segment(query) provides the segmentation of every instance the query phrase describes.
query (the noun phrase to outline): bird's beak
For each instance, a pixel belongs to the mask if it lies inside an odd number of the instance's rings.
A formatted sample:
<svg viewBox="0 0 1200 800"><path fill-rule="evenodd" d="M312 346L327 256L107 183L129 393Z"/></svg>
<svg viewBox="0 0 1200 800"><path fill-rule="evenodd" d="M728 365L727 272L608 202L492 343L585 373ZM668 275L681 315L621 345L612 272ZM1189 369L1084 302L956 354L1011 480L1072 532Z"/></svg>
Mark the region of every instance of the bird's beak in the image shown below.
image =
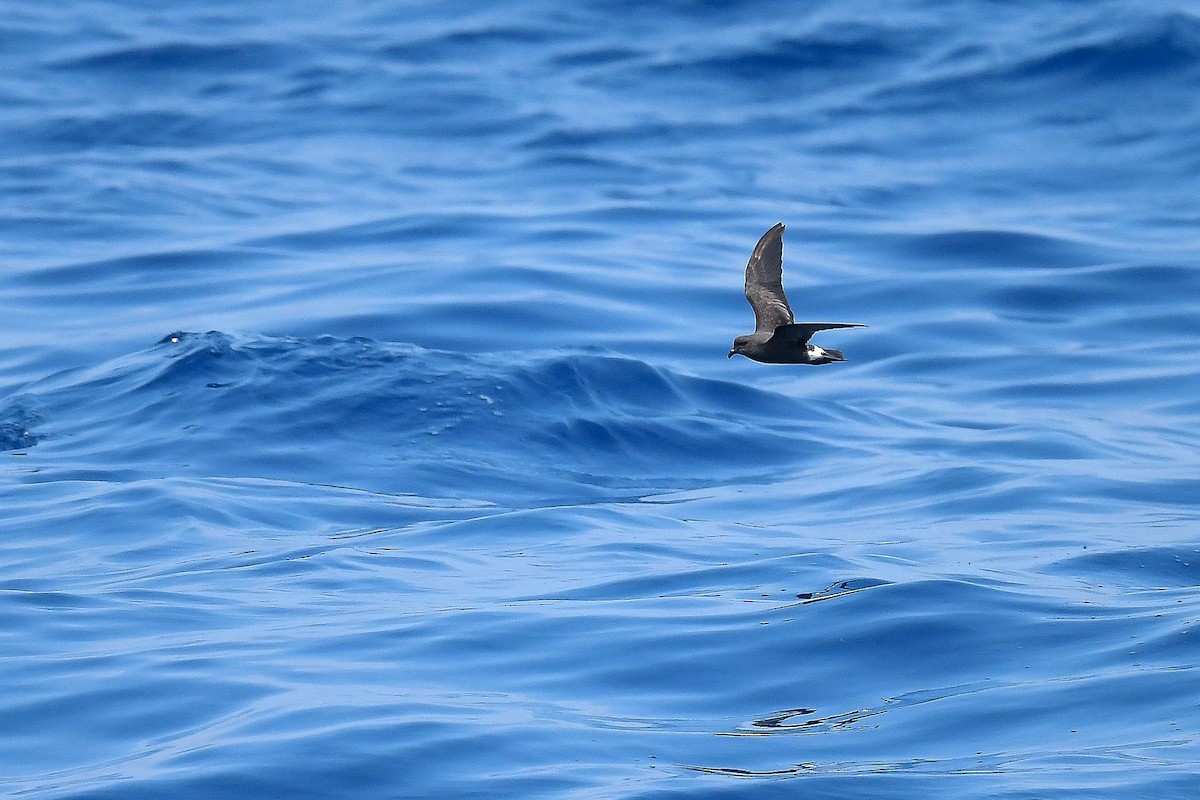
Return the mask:
<svg viewBox="0 0 1200 800"><path fill-rule="evenodd" d="M731 349L728 354L727 358L732 358L732 357L736 352L736 350L732 349Z"/></svg>

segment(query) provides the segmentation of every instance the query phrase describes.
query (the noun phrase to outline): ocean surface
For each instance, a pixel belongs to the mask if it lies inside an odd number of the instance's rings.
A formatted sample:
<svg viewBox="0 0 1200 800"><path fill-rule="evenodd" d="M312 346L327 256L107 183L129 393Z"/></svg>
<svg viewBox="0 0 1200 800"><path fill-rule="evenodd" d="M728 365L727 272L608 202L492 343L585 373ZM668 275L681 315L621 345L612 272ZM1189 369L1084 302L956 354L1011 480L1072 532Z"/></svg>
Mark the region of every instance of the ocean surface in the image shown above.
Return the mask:
<svg viewBox="0 0 1200 800"><path fill-rule="evenodd" d="M541 798L625 800L768 798L1198 798L1200 783L1200 10L1186 2L525 2L8 2L0 19L0 795L24 798ZM771 366L725 357L733 337L754 327L742 290L744 264L760 233L785 221L785 281L798 319L867 323L815 338L850 359L827 367Z"/></svg>

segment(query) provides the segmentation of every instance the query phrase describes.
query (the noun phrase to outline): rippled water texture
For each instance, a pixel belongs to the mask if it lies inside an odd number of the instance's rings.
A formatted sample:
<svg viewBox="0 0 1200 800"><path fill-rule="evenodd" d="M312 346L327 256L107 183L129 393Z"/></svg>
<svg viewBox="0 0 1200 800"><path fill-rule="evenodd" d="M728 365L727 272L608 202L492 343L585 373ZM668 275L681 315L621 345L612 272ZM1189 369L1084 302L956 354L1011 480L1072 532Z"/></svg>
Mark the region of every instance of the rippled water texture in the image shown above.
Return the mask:
<svg viewBox="0 0 1200 800"><path fill-rule="evenodd" d="M14 3L0 18L0 794L32 798L462 797L563 798L1194 798L1200 786L1200 316L1200 15L1187 3L524 3ZM785 282L799 318L869 324L817 337L850 359L827 367L771 367L724 355L753 319L741 293L742 269L758 235L786 221Z"/></svg>

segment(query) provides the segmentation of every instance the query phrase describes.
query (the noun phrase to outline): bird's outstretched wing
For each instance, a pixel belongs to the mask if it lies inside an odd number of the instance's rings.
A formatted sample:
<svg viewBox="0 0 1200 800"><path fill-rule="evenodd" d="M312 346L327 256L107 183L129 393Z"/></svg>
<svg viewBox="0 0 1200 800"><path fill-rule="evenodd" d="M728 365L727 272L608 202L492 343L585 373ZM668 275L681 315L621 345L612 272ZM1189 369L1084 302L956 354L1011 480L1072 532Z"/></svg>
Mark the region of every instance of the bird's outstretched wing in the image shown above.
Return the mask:
<svg viewBox="0 0 1200 800"><path fill-rule="evenodd" d="M783 223L777 223L761 237L752 254L747 265L745 279L745 294L755 313L756 332L774 332L777 327L793 323L794 318L782 286L782 239L785 227Z"/></svg>
<svg viewBox="0 0 1200 800"><path fill-rule="evenodd" d="M786 341L800 345L807 344L814 333L822 330L859 327L868 327L864 324L858 323L831 323L818 322L814 323L796 323L782 325L775 330L775 337L781 337Z"/></svg>

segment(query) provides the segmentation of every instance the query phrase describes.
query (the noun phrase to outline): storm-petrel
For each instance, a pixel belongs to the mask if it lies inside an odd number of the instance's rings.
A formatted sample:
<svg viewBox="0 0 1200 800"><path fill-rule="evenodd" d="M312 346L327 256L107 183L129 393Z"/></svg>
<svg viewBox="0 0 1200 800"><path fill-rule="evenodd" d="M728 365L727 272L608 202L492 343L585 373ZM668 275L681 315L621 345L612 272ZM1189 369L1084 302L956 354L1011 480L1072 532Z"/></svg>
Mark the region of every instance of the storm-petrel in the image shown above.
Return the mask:
<svg viewBox="0 0 1200 800"><path fill-rule="evenodd" d="M756 329L754 333L736 337L727 357L740 354L758 362L820 365L846 360L840 350L824 349L809 342L815 331L866 326L858 323L796 323L782 287L782 239L785 228L784 223L777 223L760 238L747 265L745 280L745 294L755 313Z"/></svg>

